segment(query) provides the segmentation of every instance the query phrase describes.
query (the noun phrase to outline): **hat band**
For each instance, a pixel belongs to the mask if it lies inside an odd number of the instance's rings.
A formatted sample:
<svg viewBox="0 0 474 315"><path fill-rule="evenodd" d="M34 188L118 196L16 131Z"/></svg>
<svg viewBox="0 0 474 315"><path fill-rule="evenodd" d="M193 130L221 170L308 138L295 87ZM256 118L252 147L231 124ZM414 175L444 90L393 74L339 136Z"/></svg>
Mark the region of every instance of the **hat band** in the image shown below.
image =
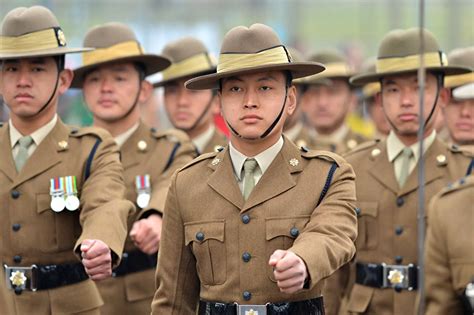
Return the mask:
<svg viewBox="0 0 474 315"><path fill-rule="evenodd" d="M58 27L34 32L19 36L12 37L6 36L0 36L0 53L21 53L41 50L52 49L64 46L66 46L66 39L62 30Z"/></svg>
<svg viewBox="0 0 474 315"><path fill-rule="evenodd" d="M378 59L376 62L376 73L396 72L401 71L405 71L416 70L421 67L420 60L421 55L417 54L404 57L395 57ZM436 67L447 66L448 62L447 58L445 54L441 52L430 52L423 55L424 59L424 67Z"/></svg>
<svg viewBox="0 0 474 315"><path fill-rule="evenodd" d="M460 86L469 83L474 82L474 72L470 72L472 73L468 73L459 75L454 75L445 77L445 81L444 86L449 88L454 87Z"/></svg>
<svg viewBox="0 0 474 315"><path fill-rule="evenodd" d="M143 55L143 50L138 42L134 41L129 41L121 43L105 48L101 48L88 52L83 53L83 66L87 66L123 58Z"/></svg>
<svg viewBox="0 0 474 315"><path fill-rule="evenodd" d="M315 80L322 79L320 78L342 77L349 77L351 74L348 66L343 62L338 62L336 63L330 63L324 64L326 68L322 73L320 73L304 78L304 81L309 82Z"/></svg>
<svg viewBox="0 0 474 315"><path fill-rule="evenodd" d="M257 53L222 53L219 59L219 63L217 67L217 73L223 73L231 71L261 66L280 64L286 64L290 63L289 56L284 46L279 46L264 50Z"/></svg>
<svg viewBox="0 0 474 315"><path fill-rule="evenodd" d="M162 73L163 80L169 80L175 78L182 77L206 71L207 70L211 71L214 68L215 60L211 55L205 52L191 57L183 60L179 62L174 63Z"/></svg>
<svg viewBox="0 0 474 315"><path fill-rule="evenodd" d="M381 91L381 87L379 82L373 82L368 84L367 84L362 88L362 92L365 97L368 98L373 96L377 93Z"/></svg>

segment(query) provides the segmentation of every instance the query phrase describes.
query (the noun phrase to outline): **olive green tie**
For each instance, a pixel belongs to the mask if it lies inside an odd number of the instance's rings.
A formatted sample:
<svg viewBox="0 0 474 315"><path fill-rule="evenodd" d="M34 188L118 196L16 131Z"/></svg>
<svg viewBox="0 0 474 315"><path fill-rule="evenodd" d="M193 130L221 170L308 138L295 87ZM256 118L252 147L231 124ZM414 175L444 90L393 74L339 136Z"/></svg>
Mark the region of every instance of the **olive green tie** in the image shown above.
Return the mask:
<svg viewBox="0 0 474 315"><path fill-rule="evenodd" d="M252 158L249 158L245 160L243 168L244 168L244 179L243 196L245 200L247 200L249 196L255 185L254 173L256 169L258 166L258 164L256 160Z"/></svg>
<svg viewBox="0 0 474 315"><path fill-rule="evenodd" d="M401 154L402 164L399 179L399 184L402 188L406 181L409 174L410 159L413 157L413 150L409 147L405 147L402 152Z"/></svg>
<svg viewBox="0 0 474 315"><path fill-rule="evenodd" d="M25 137L21 137L18 141L19 147L19 149L15 157L15 163L17 171L20 172L27 160L29 156L28 152L28 148L32 145L34 139L30 136L23 136Z"/></svg>

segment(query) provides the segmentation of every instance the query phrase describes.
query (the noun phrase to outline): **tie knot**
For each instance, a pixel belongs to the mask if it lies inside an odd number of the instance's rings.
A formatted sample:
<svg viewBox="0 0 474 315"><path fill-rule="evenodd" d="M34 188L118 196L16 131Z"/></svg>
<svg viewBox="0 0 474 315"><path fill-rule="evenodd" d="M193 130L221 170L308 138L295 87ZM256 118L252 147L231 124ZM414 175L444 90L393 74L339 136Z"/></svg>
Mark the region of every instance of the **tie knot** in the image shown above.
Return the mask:
<svg viewBox="0 0 474 315"><path fill-rule="evenodd" d="M253 173L256 168L258 164L256 160L252 158L249 158L245 160L243 167L246 174L250 174Z"/></svg>
<svg viewBox="0 0 474 315"><path fill-rule="evenodd" d="M18 141L20 147L23 148L28 149L31 144L33 143L33 139L32 137L28 135L28 136L21 137Z"/></svg>
<svg viewBox="0 0 474 315"><path fill-rule="evenodd" d="M409 157L411 157L413 154L413 150L409 147L405 147L402 152L403 155Z"/></svg>

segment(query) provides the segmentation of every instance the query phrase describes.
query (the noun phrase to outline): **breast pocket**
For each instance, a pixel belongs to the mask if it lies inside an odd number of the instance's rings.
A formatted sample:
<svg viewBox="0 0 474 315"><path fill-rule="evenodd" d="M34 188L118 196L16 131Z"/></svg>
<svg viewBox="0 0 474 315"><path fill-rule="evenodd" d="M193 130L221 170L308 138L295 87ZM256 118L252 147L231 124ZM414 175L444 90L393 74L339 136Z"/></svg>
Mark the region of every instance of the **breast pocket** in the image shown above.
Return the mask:
<svg viewBox="0 0 474 315"><path fill-rule="evenodd" d="M303 230L309 220L310 216L283 217L279 217L267 218L265 226L266 230L266 256L268 260L275 250L287 250L292 246L295 240ZM271 281L276 282L272 266L267 266L267 274Z"/></svg>
<svg viewBox="0 0 474 315"><path fill-rule="evenodd" d="M35 236L37 247L41 252L50 253L59 251L72 250L76 240L80 236L79 214L78 216L79 210L74 211L64 210L60 212L55 212L52 210L50 205L51 199L50 195L45 193L41 194L37 194L36 197L38 220L35 225L36 229Z"/></svg>
<svg viewBox="0 0 474 315"><path fill-rule="evenodd" d="M358 201L356 204L356 209L358 220L358 236L356 240L356 248L359 250L368 249L372 249L376 247L378 243L378 230L377 226L378 206L378 202L369 202Z"/></svg>
<svg viewBox="0 0 474 315"><path fill-rule="evenodd" d="M205 221L193 222L185 224L185 245L190 247L196 259L196 264L197 270L201 283L208 285L216 285L224 283L226 279L227 264L226 257L226 250L224 241L225 237L225 220L217 221Z"/></svg>

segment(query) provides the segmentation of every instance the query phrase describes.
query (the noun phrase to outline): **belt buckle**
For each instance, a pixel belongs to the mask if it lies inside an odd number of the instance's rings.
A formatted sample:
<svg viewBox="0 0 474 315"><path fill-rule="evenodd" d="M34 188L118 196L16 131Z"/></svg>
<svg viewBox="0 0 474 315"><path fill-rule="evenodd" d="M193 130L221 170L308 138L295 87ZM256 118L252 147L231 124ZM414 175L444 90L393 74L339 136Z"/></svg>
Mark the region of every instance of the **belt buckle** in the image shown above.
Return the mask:
<svg viewBox="0 0 474 315"><path fill-rule="evenodd" d="M265 305L241 305L236 303L237 309L237 315L267 315L267 306Z"/></svg>
<svg viewBox="0 0 474 315"><path fill-rule="evenodd" d="M12 266L8 266L4 264L5 276L6 280L7 288L11 290L15 290L17 288L23 290L28 289L32 291L37 291L37 272L38 267L36 265L32 265L29 267Z"/></svg>
<svg viewBox="0 0 474 315"><path fill-rule="evenodd" d="M388 288L394 288L396 287L409 290L410 291L415 288L409 286L410 281L409 276L409 268L415 266L411 264L409 265L390 265L382 264L383 270L383 287Z"/></svg>

